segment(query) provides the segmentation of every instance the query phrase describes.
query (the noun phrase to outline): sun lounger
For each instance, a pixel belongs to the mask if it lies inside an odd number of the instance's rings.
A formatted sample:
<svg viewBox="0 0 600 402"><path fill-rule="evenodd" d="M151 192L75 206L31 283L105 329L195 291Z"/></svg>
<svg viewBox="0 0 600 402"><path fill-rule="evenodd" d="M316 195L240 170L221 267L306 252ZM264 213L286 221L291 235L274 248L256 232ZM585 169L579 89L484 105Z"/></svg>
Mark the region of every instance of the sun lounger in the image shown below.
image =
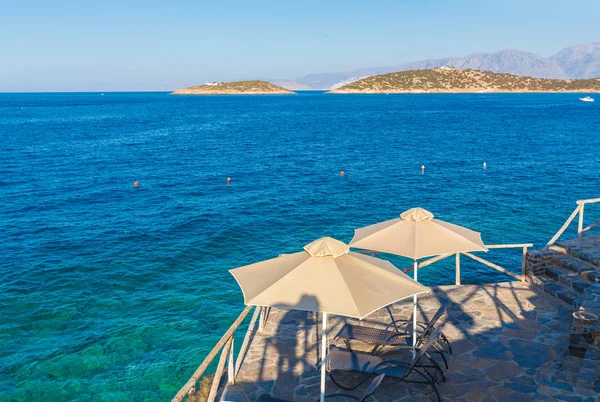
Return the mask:
<svg viewBox="0 0 600 402"><path fill-rule="evenodd" d="M360 397L346 393L337 393L325 395L325 399L334 398L342 398L342 400L346 400L350 399L362 402L366 400L376 392L377 388L385 376L385 374L381 374L376 376L362 396ZM255 402L292 402L284 399L274 398L266 394L262 394Z"/></svg>
<svg viewBox="0 0 600 402"><path fill-rule="evenodd" d="M334 339L342 339L348 348L352 350L350 341L357 341L369 344L374 345L370 353L375 354L377 350L385 346L391 346L401 348L412 348L411 340L412 334L407 331L400 332L396 330L389 329L401 320L395 320L385 329L381 329L347 323L340 330ZM426 326L420 324L424 329L423 333L417 337L416 347L420 348L427 338L429 338L438 321L446 312L446 306L442 305ZM431 344L434 352L440 355L444 361L446 368L449 368L444 353L452 354L451 346L446 336L440 330L439 335Z"/></svg>
<svg viewBox="0 0 600 402"><path fill-rule="evenodd" d="M421 359L427 355L427 349L431 347L431 343L434 342L434 337L439 336L439 329L432 332L431 337L427 338L412 360L407 362L400 360L385 360L381 357L366 353L360 353L332 346L327 357L327 369L331 379L338 387L348 390L358 387L372 376L382 374L399 382L427 384L431 385L439 400L441 400L436 384L439 384L444 378L443 371L435 361L429 357L433 364L429 365L425 365L421 364ZM350 386L342 384L335 378L334 373L337 371L345 371L356 372L366 374L366 378L359 382Z"/></svg>

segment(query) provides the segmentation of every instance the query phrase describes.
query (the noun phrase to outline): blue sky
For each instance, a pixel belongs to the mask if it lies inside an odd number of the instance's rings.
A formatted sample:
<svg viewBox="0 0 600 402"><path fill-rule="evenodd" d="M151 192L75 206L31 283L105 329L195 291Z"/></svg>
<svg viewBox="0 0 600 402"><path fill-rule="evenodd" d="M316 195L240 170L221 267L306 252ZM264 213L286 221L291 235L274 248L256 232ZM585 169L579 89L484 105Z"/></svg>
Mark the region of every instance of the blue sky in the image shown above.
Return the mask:
<svg viewBox="0 0 600 402"><path fill-rule="evenodd" d="M300 1L167 1L107 0L103 1L31 0L10 1L4 0L0 14L0 91L56 91L169 90L213 80L232 80L250 78L276 78L293 79L309 73L333 72L365 67L394 65L409 61L449 56L459 56L478 51L493 52L502 49L518 49L549 56L566 46L600 40L600 30L597 19L600 14L600 0L551 1L523 0L473 1L469 0L325 1L304 0Z"/></svg>

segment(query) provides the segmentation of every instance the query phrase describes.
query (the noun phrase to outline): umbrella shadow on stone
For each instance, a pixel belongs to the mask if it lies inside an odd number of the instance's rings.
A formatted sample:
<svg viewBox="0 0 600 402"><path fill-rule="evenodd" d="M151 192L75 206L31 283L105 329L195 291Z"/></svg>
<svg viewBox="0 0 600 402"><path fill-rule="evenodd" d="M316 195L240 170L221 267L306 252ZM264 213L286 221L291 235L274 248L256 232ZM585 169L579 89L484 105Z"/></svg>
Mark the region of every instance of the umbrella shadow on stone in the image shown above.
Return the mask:
<svg viewBox="0 0 600 402"><path fill-rule="evenodd" d="M318 340L316 335L318 331L318 314L312 311L295 310L295 306L279 305L278 310L277 327L272 336L266 339L265 351L270 350L268 359L275 363L275 372L265 373L269 377L273 376L272 394L274 397L295 400L304 398L313 400L319 395L319 373L316 366L318 358ZM318 311L319 307L317 299L313 296L303 295L298 304L304 306L312 306L311 309Z"/></svg>
<svg viewBox="0 0 600 402"><path fill-rule="evenodd" d="M522 283L506 283L479 286L473 285L438 287L422 298L420 317L428 321L442 304L448 304L448 315L440 319L439 326L450 339L453 350L446 373L448 380L438 387L444 400L494 400L509 401L556 400L556 395L574 400L593 401L592 395L600 388L595 361L568 356L562 353L569 347L570 311L559 300L542 295ZM316 401L319 394L319 376L315 365L318 360L320 325L319 314L293 310L273 309L261 343L256 343L256 352L269 347L265 360L266 370L260 384L241 381L235 385L246 394L234 399L233 391L226 396L228 401L253 401L262 393L297 401ZM400 384L386 378L381 384L374 399L380 402L421 400L434 400L429 389L413 384ZM375 312L362 321L363 325L384 327L391 322L390 312L385 308ZM394 303L390 308L395 318L409 319L412 308L411 300ZM333 315L328 326L330 342L335 342L331 335L346 321L355 322L359 320ZM339 391L328 382L327 393ZM365 390L360 386L357 395Z"/></svg>

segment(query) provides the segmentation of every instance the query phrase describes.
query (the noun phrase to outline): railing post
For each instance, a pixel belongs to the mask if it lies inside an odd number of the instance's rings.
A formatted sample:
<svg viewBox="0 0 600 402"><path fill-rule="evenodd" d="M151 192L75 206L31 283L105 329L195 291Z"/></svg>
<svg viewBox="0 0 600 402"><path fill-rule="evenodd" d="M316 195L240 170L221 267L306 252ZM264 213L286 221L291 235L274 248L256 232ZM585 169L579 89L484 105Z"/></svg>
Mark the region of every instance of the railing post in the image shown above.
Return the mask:
<svg viewBox="0 0 600 402"><path fill-rule="evenodd" d="M200 366L196 370L189 380L186 383L177 393L171 402L180 402L190 391L193 387L195 389L196 384L214 358L223 348L233 336L235 331L239 326L252 308L252 306L246 306L245 308L231 326L221 338L206 357ZM221 355L221 359L225 362L225 357Z"/></svg>
<svg viewBox="0 0 600 402"><path fill-rule="evenodd" d="M262 306L260 308L259 327L259 331L262 331L264 327L265 315L265 313L266 307Z"/></svg>
<svg viewBox="0 0 600 402"><path fill-rule="evenodd" d="M567 220L559 230L547 244L546 247L548 247L552 246L555 242L563 233L571 223L574 219L577 214L578 213L579 213L583 206L584 205L579 202L577 207L572 213Z"/></svg>
<svg viewBox="0 0 600 402"><path fill-rule="evenodd" d="M580 207L579 213L578 228L578 236L581 236L583 228L584 216L584 210L585 204L581 204Z"/></svg>
<svg viewBox="0 0 600 402"><path fill-rule="evenodd" d="M461 284L460 263L460 253L456 253L456 283L454 284L459 285Z"/></svg>
<svg viewBox="0 0 600 402"><path fill-rule="evenodd" d="M235 375L234 354L234 335L232 335L231 341L231 345L229 351L228 368L227 372L228 376L228 383L230 384L234 384L235 382Z"/></svg>
<svg viewBox="0 0 600 402"><path fill-rule="evenodd" d="M256 306L244 338L243 342L239 351L238 350L238 355L235 366L235 376L237 376L243 361L245 357L249 342L250 342L250 338L255 328L256 322L259 316L260 307Z"/></svg>
<svg viewBox="0 0 600 402"><path fill-rule="evenodd" d="M221 351L221 355L218 364L211 386L207 400L207 402L214 402L216 398L218 391L225 364L225 361L230 350L232 345L233 337L233 333Z"/></svg>
<svg viewBox="0 0 600 402"><path fill-rule="evenodd" d="M526 261L527 255L527 253L528 247L526 246L523 247L522 258L522 270L521 281L524 282L526 277L526 265L527 259Z"/></svg>

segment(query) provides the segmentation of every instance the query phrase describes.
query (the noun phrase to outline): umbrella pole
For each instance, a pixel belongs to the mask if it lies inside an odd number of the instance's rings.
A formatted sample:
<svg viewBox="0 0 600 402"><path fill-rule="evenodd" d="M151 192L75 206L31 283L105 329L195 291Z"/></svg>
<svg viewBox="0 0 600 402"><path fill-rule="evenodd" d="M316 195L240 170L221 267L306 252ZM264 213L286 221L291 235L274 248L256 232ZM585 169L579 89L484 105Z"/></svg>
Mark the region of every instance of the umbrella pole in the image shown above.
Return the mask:
<svg viewBox="0 0 600 402"><path fill-rule="evenodd" d="M415 348L416 344L416 340L417 318L417 297L416 293L413 297L413 359L416 355L416 350ZM414 280L417 281L418 276L417 272L418 268L417 260L414 260L413 270L414 274Z"/></svg>
<svg viewBox="0 0 600 402"><path fill-rule="evenodd" d="M327 350L327 336L326 332L327 322L327 313L323 311L322 316L322 330L321 339L322 343L321 358L321 382L320 401L323 402L325 401L325 390L326 370L326 366L327 362L326 358Z"/></svg>

